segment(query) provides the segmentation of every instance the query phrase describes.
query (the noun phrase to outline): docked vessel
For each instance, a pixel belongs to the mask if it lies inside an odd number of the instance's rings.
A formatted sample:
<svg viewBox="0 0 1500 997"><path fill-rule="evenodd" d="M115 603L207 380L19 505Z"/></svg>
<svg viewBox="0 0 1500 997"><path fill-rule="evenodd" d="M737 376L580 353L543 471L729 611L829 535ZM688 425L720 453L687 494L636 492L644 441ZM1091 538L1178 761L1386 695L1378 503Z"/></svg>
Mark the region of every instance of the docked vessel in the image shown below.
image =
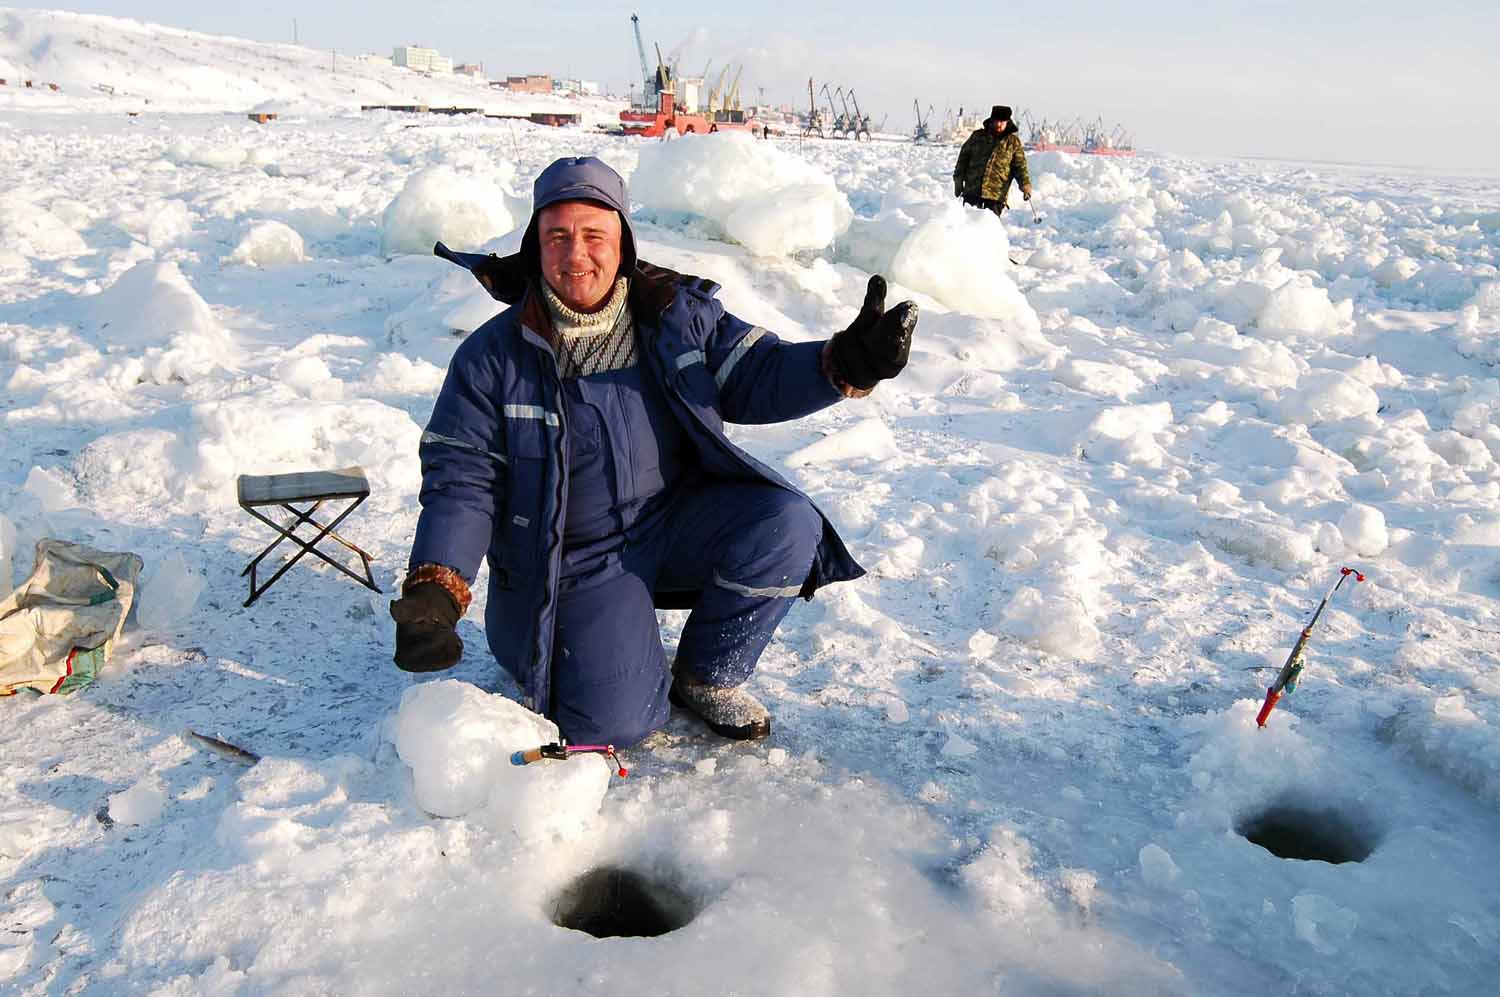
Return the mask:
<svg viewBox="0 0 1500 997"><path fill-rule="evenodd" d="M762 137L768 128L755 119L753 110L747 111L741 106L739 91L740 70L726 94L723 85L727 68L710 94L706 108L697 108L699 86L707 81L699 79L690 80L680 96L676 68L665 63L657 46L657 65L654 73L650 70L640 32L638 16L633 14L631 19L642 70L642 96L619 114L623 134L649 138L669 137L673 135L704 134L733 130L746 131Z"/></svg>

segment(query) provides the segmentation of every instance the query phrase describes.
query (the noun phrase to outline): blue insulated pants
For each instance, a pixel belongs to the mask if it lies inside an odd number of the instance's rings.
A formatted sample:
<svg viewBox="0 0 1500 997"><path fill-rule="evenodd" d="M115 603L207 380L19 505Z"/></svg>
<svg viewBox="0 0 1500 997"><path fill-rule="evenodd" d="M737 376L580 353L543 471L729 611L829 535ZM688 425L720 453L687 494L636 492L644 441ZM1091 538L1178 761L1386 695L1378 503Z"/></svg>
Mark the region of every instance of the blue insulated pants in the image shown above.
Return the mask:
<svg viewBox="0 0 1500 997"><path fill-rule="evenodd" d="M823 528L821 516L806 499L770 484L712 481L684 487L665 514L614 551L573 564L560 583L552 677L553 718L572 743L611 743L621 747L636 743L666 721L670 675L651 598L654 591L702 589L684 628L676 657L678 670L712 685L733 686L745 683L807 578Z"/></svg>

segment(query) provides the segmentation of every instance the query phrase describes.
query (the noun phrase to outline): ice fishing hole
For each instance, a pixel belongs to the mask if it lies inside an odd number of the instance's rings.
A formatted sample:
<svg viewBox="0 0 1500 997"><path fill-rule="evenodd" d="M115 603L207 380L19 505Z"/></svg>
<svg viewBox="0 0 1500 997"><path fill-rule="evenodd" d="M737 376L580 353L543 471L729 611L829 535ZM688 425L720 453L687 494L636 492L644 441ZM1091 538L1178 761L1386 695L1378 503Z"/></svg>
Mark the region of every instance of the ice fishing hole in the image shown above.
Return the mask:
<svg viewBox="0 0 1500 997"><path fill-rule="evenodd" d="M675 887L626 868L602 866L583 874L562 890L556 898L553 923L561 927L581 931L598 938L619 937L658 937L687 925L696 914L692 901Z"/></svg>
<svg viewBox="0 0 1500 997"><path fill-rule="evenodd" d="M1364 861L1378 845L1380 836L1369 820L1325 806L1303 802L1282 801L1241 818L1235 830L1247 840L1284 859L1321 861L1333 864Z"/></svg>

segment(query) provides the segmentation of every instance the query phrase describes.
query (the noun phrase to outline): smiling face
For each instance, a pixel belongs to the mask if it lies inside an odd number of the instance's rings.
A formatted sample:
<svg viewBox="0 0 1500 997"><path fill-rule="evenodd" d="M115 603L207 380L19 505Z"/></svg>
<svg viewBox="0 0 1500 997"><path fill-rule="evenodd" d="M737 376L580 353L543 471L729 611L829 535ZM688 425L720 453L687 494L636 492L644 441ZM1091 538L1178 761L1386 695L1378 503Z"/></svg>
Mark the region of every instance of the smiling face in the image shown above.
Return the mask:
<svg viewBox="0 0 1500 997"><path fill-rule="evenodd" d="M613 290L621 260L621 218L614 209L586 201L564 201L544 208L538 220L542 276L562 302L576 311L587 313L598 310L607 302Z"/></svg>

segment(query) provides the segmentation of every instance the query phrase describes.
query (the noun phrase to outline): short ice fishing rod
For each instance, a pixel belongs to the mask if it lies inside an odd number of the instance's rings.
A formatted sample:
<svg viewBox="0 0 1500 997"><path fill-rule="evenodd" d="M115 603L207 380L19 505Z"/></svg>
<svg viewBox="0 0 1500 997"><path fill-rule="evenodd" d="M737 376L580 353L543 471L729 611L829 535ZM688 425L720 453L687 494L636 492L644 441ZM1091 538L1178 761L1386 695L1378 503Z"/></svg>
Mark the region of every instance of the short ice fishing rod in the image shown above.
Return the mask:
<svg viewBox="0 0 1500 997"><path fill-rule="evenodd" d="M1285 663L1282 667L1273 685L1268 688L1265 700L1256 718L1257 728L1264 728L1270 714L1283 694L1294 692L1304 665L1303 653L1324 609L1346 579L1353 576L1357 582L1364 582L1365 575L1347 566L1341 568L1339 579L1319 604L1311 619L1301 632Z"/></svg>
<svg viewBox="0 0 1500 997"><path fill-rule="evenodd" d="M543 744L537 748L513 752L511 759L512 765L522 766L546 759L565 760L575 754L589 753L602 755L620 778L626 778L629 770L621 764L613 745L570 745L563 743Z"/></svg>

